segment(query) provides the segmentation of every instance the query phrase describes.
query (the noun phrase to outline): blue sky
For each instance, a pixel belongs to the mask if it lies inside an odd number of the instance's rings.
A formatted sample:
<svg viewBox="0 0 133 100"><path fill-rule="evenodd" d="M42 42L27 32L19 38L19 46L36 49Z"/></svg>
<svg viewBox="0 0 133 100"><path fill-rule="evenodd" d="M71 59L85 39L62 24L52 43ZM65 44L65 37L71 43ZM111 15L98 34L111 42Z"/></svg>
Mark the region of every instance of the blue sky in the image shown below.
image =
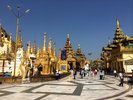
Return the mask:
<svg viewBox="0 0 133 100"><path fill-rule="evenodd" d="M80 43L82 51L86 56L86 57L90 57L87 54L92 51L92 59L95 59L99 57L102 50L102 47L107 45L108 41L109 38L112 42L112 38L113 39L116 27L116 17L120 22L120 24L122 29L124 33L130 36L133 36L133 0L0 0L0 22L5 29L8 33L12 33L14 37L13 38L15 41L16 27L16 19L11 12L7 9L7 5L9 5L14 9L12 10L16 11L16 7L18 4L21 8L22 13L27 9L31 9L31 13L28 14L24 16L20 19L21 33L23 40L23 44L26 49L26 45L29 40L33 43L34 39L36 41L37 45L43 46L43 36L44 32L47 32L47 42L50 37L51 37L54 43L55 42L56 42L57 52L58 53L59 48L64 48L65 43L66 41L67 33L70 33L71 44L72 44L74 50L77 50L78 43Z"/></svg>

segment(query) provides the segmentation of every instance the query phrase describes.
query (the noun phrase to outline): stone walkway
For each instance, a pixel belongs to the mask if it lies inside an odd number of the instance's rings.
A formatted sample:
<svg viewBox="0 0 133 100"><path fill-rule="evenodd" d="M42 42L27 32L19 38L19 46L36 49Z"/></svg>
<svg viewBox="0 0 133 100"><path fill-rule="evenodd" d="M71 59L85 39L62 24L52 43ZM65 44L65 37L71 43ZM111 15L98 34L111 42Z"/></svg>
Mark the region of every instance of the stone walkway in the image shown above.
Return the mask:
<svg viewBox="0 0 133 100"><path fill-rule="evenodd" d="M119 82L117 78L115 78L112 76L106 76L104 80L99 80L99 78L98 76L94 77L86 77L82 79L78 76L75 81L72 76L68 77L58 80L46 82L42 82L26 84L4 84L0 85L0 100L133 100L133 91L132 86L130 86L126 84L124 84L124 87L120 87L118 86Z"/></svg>

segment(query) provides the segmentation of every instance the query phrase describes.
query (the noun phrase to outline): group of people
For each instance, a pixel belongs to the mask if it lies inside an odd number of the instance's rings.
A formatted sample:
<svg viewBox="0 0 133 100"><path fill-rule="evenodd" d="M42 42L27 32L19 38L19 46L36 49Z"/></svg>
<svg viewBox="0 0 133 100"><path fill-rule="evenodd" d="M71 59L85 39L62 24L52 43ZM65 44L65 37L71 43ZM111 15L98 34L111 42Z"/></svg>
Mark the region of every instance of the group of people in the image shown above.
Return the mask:
<svg viewBox="0 0 133 100"><path fill-rule="evenodd" d="M100 71L100 73L99 70L95 69L94 70L90 69L86 70L82 68L82 69L79 70L79 74L81 78L82 80L82 78L87 76L87 77L91 76L89 77L93 77L97 76L98 71L99 73L99 74L100 78L98 79L104 79L104 71ZM73 78L76 79L77 74L77 70L75 68L73 71Z"/></svg>
<svg viewBox="0 0 133 100"><path fill-rule="evenodd" d="M90 76L92 77L97 75L98 71L99 73L99 78L100 80L104 80L105 76L104 70L98 70L96 69L92 70L88 69L90 70L80 69L79 73L82 80L83 77ZM123 86L124 80L124 74L121 72L117 73L115 69L114 71L114 76L117 77L118 76L120 80L119 86ZM77 71L75 68L73 71L73 77L75 80L77 75Z"/></svg>

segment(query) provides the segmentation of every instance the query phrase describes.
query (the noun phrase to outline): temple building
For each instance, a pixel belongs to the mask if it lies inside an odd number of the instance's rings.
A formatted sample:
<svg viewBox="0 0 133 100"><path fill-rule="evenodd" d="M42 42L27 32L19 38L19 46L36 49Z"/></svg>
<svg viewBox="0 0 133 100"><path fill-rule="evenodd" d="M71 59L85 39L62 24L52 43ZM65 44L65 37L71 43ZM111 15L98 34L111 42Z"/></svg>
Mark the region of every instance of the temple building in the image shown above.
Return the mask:
<svg viewBox="0 0 133 100"><path fill-rule="evenodd" d="M0 54L6 53L6 54L10 53L14 53L15 47L15 43L12 39L12 34L10 34L10 37L8 34L2 26L1 24L0 27Z"/></svg>
<svg viewBox="0 0 133 100"><path fill-rule="evenodd" d="M78 44L78 48L76 52L76 69L79 70L79 69L84 67L85 63L87 63L87 60L85 56L82 52L81 49L80 44Z"/></svg>
<svg viewBox="0 0 133 100"><path fill-rule="evenodd" d="M19 72L19 67L23 58L24 51L23 48L22 39L20 34L17 34L17 42L15 43L12 39L12 34L10 34L10 37L8 34L2 26L1 24L0 27L0 72L6 73L4 72L13 72L10 74L14 75L13 74L17 75L19 74L18 70ZM16 59L16 65L13 64L15 64L15 63L14 59ZM15 71L14 69L14 65L15 67ZM1 71L1 67L2 67L2 71ZM16 48L15 46L16 44ZM16 58L15 56L16 54Z"/></svg>
<svg viewBox="0 0 133 100"><path fill-rule="evenodd" d="M38 58L36 58L39 65L40 63L42 65L42 69L41 73L42 75L47 74L52 74L54 71L55 73L57 60L56 53L56 46L54 42L54 50L52 47L52 39L51 38L49 39L48 48L46 46L46 31L44 34L44 39L43 48L42 49L38 48L36 57Z"/></svg>
<svg viewBox="0 0 133 100"><path fill-rule="evenodd" d="M73 69L73 67L76 67L76 61L75 52L72 47L70 39L70 35L68 34L67 33L66 45L65 43L64 49L66 52L66 59L70 67L70 69Z"/></svg>
<svg viewBox="0 0 133 100"><path fill-rule="evenodd" d="M112 72L114 70L118 71L116 72L120 72L131 73L133 70L133 37L131 36L124 35L124 34L120 26L120 23L117 19L116 22L116 30L114 36L113 41L107 45L107 46L103 48L102 56L101 58L104 62L104 67L107 71L111 71Z"/></svg>
<svg viewBox="0 0 133 100"><path fill-rule="evenodd" d="M15 43L12 39L12 34L10 34L10 37L8 34L2 26L1 24L0 27L0 73L1 71L4 75L5 72L13 72L14 69L13 64L14 66L14 62L15 54L14 56L15 52Z"/></svg>
<svg viewBox="0 0 133 100"><path fill-rule="evenodd" d="M70 36L71 35L67 34L67 37L65 45L63 49L64 50L60 50L60 57L58 57L59 61L58 59L58 64L59 70L62 70L67 71L73 69L81 70L79 69L84 68L85 63L86 61L86 57L85 56L81 51L80 44L78 44L78 48L77 51L74 51L72 47L72 45L70 40Z"/></svg>
<svg viewBox="0 0 133 100"><path fill-rule="evenodd" d="M45 31L44 35L44 39L43 46L41 49L39 46L37 50L36 46L36 42L34 41L33 45L31 45L30 40L27 45L27 50L24 50L23 47L22 37L21 37L20 33L17 33L16 36L16 44L12 39L12 34L8 35L1 25L0 26L0 71L3 75L6 72L11 72L12 74L12 76L22 76L24 75L23 71L27 69L21 67L27 67L29 60L32 66L34 63L34 68L36 68L40 69L40 74L42 75L49 74L53 74L57 71L55 70L60 70L63 74L63 72L67 72L71 69L78 69L78 70L84 67L86 61L86 57L85 56L81 51L80 44L78 44L78 48L77 51L73 50L69 34L67 34L67 37L66 42L64 48L59 50L59 55L57 58L56 51L56 44L54 43L52 43L52 39L50 38L49 37L48 48L46 43L47 35ZM41 65L41 69L40 67Z"/></svg>
<svg viewBox="0 0 133 100"><path fill-rule="evenodd" d="M1 71L4 75L4 72L10 71L11 69L11 67L9 67L9 64L12 62L10 61L14 59L14 57L15 43L12 39L12 34L10 34L10 37L2 26L1 24L0 26L0 73Z"/></svg>

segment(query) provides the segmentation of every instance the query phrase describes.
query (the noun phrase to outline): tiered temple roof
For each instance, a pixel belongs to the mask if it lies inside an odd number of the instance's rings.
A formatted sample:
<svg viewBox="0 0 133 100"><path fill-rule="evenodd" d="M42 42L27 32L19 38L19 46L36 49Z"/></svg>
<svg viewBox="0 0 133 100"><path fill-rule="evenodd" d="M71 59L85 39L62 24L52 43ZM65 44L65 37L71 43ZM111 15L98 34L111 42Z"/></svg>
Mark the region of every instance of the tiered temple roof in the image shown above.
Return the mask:
<svg viewBox="0 0 133 100"><path fill-rule="evenodd" d="M106 47L103 48L103 52L102 53L101 58L105 63L107 65L104 65L108 68L110 67L112 71L114 67L116 69L119 71L124 71L124 69L123 69L125 65L124 66L124 62L123 64L124 60L132 58L133 50L133 38L131 35L130 37L126 35L125 36L120 26L120 24L118 20L116 20L116 30L114 35L113 42L109 43Z"/></svg>
<svg viewBox="0 0 133 100"><path fill-rule="evenodd" d="M67 59L70 60L68 59L72 59L72 61L79 62L87 60L86 59L85 55L81 52L81 48L79 43L78 46L78 47L77 51L74 51L71 44L70 39L69 33L68 35L67 33L67 38L66 43L64 49L65 50L66 50Z"/></svg>
<svg viewBox="0 0 133 100"><path fill-rule="evenodd" d="M66 43L64 49L65 51L66 49L67 56L70 52L74 57L74 52L70 41L70 37L68 33L67 36L67 38Z"/></svg>

